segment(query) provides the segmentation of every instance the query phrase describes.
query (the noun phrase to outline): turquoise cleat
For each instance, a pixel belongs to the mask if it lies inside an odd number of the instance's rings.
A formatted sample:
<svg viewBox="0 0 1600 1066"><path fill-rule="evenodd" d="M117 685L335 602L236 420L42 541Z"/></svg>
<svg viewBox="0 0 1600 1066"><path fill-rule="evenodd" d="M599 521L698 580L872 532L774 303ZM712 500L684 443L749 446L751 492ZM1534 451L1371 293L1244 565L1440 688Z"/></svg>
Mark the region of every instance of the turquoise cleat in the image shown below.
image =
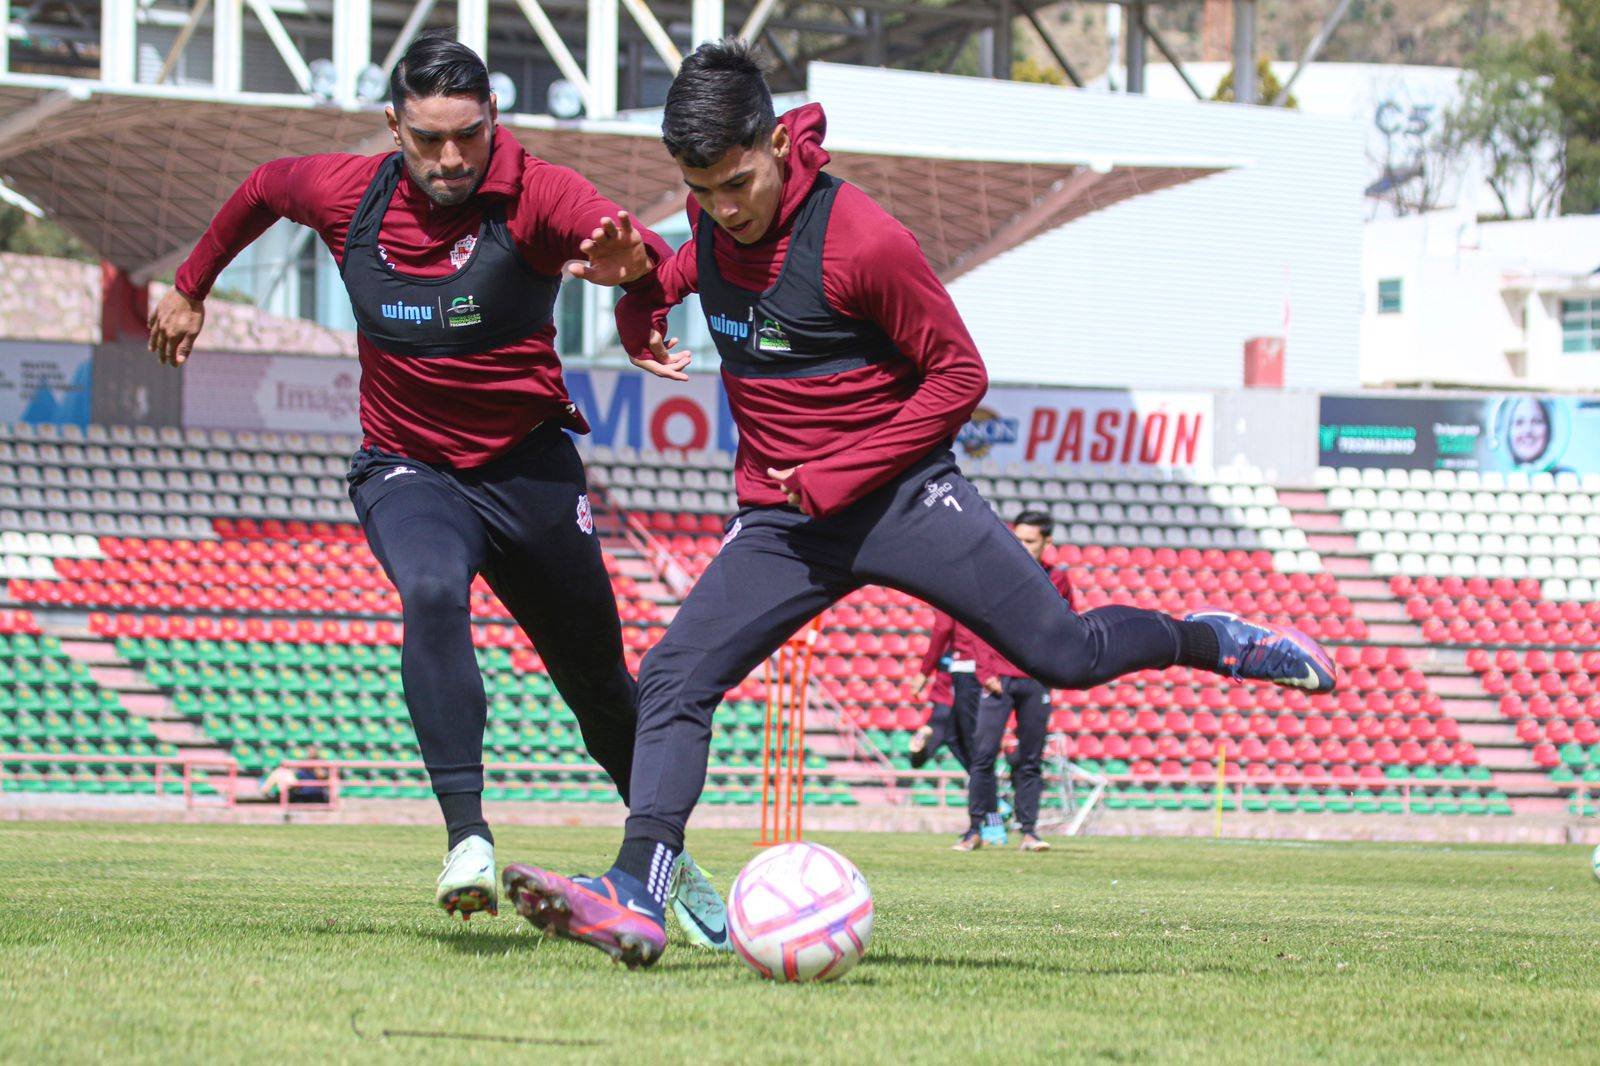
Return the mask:
<svg viewBox="0 0 1600 1066"><path fill-rule="evenodd" d="M727 952L733 949L727 933L727 913L725 903L705 873L686 852L679 855L674 867L669 903L684 934L691 943L707 950Z"/></svg>

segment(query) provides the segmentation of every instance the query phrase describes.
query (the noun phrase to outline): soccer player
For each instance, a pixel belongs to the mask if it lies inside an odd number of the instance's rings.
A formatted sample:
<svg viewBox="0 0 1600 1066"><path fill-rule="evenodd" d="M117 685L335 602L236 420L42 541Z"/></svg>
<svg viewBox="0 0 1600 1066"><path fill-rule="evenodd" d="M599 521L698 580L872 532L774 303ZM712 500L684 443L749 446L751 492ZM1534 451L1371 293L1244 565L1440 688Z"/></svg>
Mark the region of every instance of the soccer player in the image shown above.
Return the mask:
<svg viewBox="0 0 1600 1066"><path fill-rule="evenodd" d="M722 361L722 379L740 438L735 463L740 510L729 523L722 547L641 667L639 728L629 820L617 862L601 877L570 878L530 865L508 864L502 880L521 914L551 932L596 946L631 966L651 964L663 951L664 876L682 847L684 827L704 785L713 711L723 696L807 620L863 584L879 584L909 592L952 615L1026 671L1052 687L1085 688L1135 671L1184 665L1323 692L1335 686L1335 665L1312 640L1292 630L1250 623L1228 612L1201 612L1183 620L1123 605L1077 614L957 467L949 443L987 390L985 367L949 296L908 231L865 194L827 174L821 107L808 104L777 119L760 67L745 44L726 40L703 45L684 61L666 99L662 136L688 187L693 238L618 303L622 342L636 364L663 377L683 378L687 359L664 334L667 309L697 291Z"/></svg>
<svg viewBox="0 0 1600 1066"><path fill-rule="evenodd" d="M978 711L969 781L969 829L954 849L968 852L988 843L1005 844L1004 827L996 810L998 801L995 768L1007 722L1015 713L1016 746L1009 757L1015 811L1023 852L1049 851L1049 844L1037 835L1037 820L1043 783L1041 765L1051 708L1049 687L1028 674L987 643L979 641L976 653L976 675L984 691ZM1043 555L1050 542L1054 521L1046 512L1024 510L1011 526L1014 536L1031 557L1044 568ZM1072 598L1070 580L1065 567L1045 568L1052 585L1070 608Z"/></svg>
<svg viewBox="0 0 1600 1066"><path fill-rule="evenodd" d="M372 550L401 595L404 624L402 675L407 704L448 831L447 856L435 890L440 907L464 915L497 908L493 839L482 810L485 692L472 644L469 591L475 574L482 574L535 646L580 727L586 746L627 800L635 739L636 686L625 665L616 602L594 531L583 466L565 430L588 432L583 416L568 399L554 345L553 307L563 272L602 285L637 283L670 248L642 231L575 172L532 157L500 126L484 63L469 47L432 32L415 40L392 70L387 120L397 151L371 156L327 154L281 159L259 166L224 205L151 316L150 348L175 367L187 361L204 322L204 301L222 268L280 217L314 228L337 260L358 326L362 445L348 472L351 499ZM691 864L678 866L679 900L693 900L718 941L722 906Z"/></svg>
<svg viewBox="0 0 1600 1066"><path fill-rule="evenodd" d="M933 710L928 723L917 730L910 743L911 766L920 769L942 746L948 746L964 770L969 768L971 744L976 731L977 709L981 693L976 676L976 637L944 612L936 611L928 647L912 680L912 689L918 696L928 691Z"/></svg>

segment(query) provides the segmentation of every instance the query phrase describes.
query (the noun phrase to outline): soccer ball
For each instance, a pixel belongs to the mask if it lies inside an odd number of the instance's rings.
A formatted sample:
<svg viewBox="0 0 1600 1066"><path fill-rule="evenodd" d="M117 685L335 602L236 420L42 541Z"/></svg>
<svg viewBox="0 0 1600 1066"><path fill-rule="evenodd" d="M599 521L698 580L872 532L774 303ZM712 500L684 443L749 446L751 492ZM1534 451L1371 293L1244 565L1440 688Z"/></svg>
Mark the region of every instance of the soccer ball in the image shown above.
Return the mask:
<svg viewBox="0 0 1600 1066"><path fill-rule="evenodd" d="M837 979L853 968L870 944L874 910L871 892L859 870L847 859L827 847L808 843L790 843L769 848L751 860L737 876L728 899L728 930L732 944L743 961L764 978L790 982Z"/></svg>

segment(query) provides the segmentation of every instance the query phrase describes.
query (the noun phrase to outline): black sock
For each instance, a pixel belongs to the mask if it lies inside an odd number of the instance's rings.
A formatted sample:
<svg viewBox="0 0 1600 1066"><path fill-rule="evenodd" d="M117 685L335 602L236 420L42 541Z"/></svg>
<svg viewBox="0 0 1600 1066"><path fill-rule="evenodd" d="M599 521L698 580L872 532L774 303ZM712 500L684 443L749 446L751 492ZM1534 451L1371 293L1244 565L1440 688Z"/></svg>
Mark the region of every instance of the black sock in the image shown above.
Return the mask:
<svg viewBox="0 0 1600 1066"><path fill-rule="evenodd" d="M1219 666L1220 648L1215 631L1205 622L1175 621L1179 639L1179 651L1176 665L1191 667L1215 672Z"/></svg>
<svg viewBox="0 0 1600 1066"><path fill-rule="evenodd" d="M658 905L664 908L670 890L672 869L679 851L667 843L643 837L625 838L613 868L633 877L641 883Z"/></svg>
<svg viewBox="0 0 1600 1066"><path fill-rule="evenodd" d="M448 848L453 849L462 841L472 836L480 836L492 844L493 836L483 815L481 790L436 795L444 817L448 834Z"/></svg>

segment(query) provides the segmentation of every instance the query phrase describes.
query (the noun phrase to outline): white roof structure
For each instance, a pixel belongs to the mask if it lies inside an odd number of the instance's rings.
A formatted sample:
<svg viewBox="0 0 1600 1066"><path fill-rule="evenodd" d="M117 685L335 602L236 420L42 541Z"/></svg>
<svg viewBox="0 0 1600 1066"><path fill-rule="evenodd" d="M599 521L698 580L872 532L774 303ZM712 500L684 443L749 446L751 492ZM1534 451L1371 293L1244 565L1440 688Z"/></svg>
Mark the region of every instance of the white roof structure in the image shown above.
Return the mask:
<svg viewBox="0 0 1600 1066"><path fill-rule="evenodd" d="M379 109L326 106L303 96L109 84L54 76L3 74L0 85L0 177L107 259L141 280L158 275L185 255L223 201L255 166L282 156L334 151L377 152L389 144ZM1227 160L1206 158L1128 159L1072 153L944 150L920 154L907 148L830 140L831 172L862 187L913 230L933 264L948 280L1043 232L1130 198L1189 182L1232 166ZM622 121L560 121L543 116L509 115L504 120L533 154L582 172L601 192L655 222L682 208L683 187L652 126Z"/></svg>

